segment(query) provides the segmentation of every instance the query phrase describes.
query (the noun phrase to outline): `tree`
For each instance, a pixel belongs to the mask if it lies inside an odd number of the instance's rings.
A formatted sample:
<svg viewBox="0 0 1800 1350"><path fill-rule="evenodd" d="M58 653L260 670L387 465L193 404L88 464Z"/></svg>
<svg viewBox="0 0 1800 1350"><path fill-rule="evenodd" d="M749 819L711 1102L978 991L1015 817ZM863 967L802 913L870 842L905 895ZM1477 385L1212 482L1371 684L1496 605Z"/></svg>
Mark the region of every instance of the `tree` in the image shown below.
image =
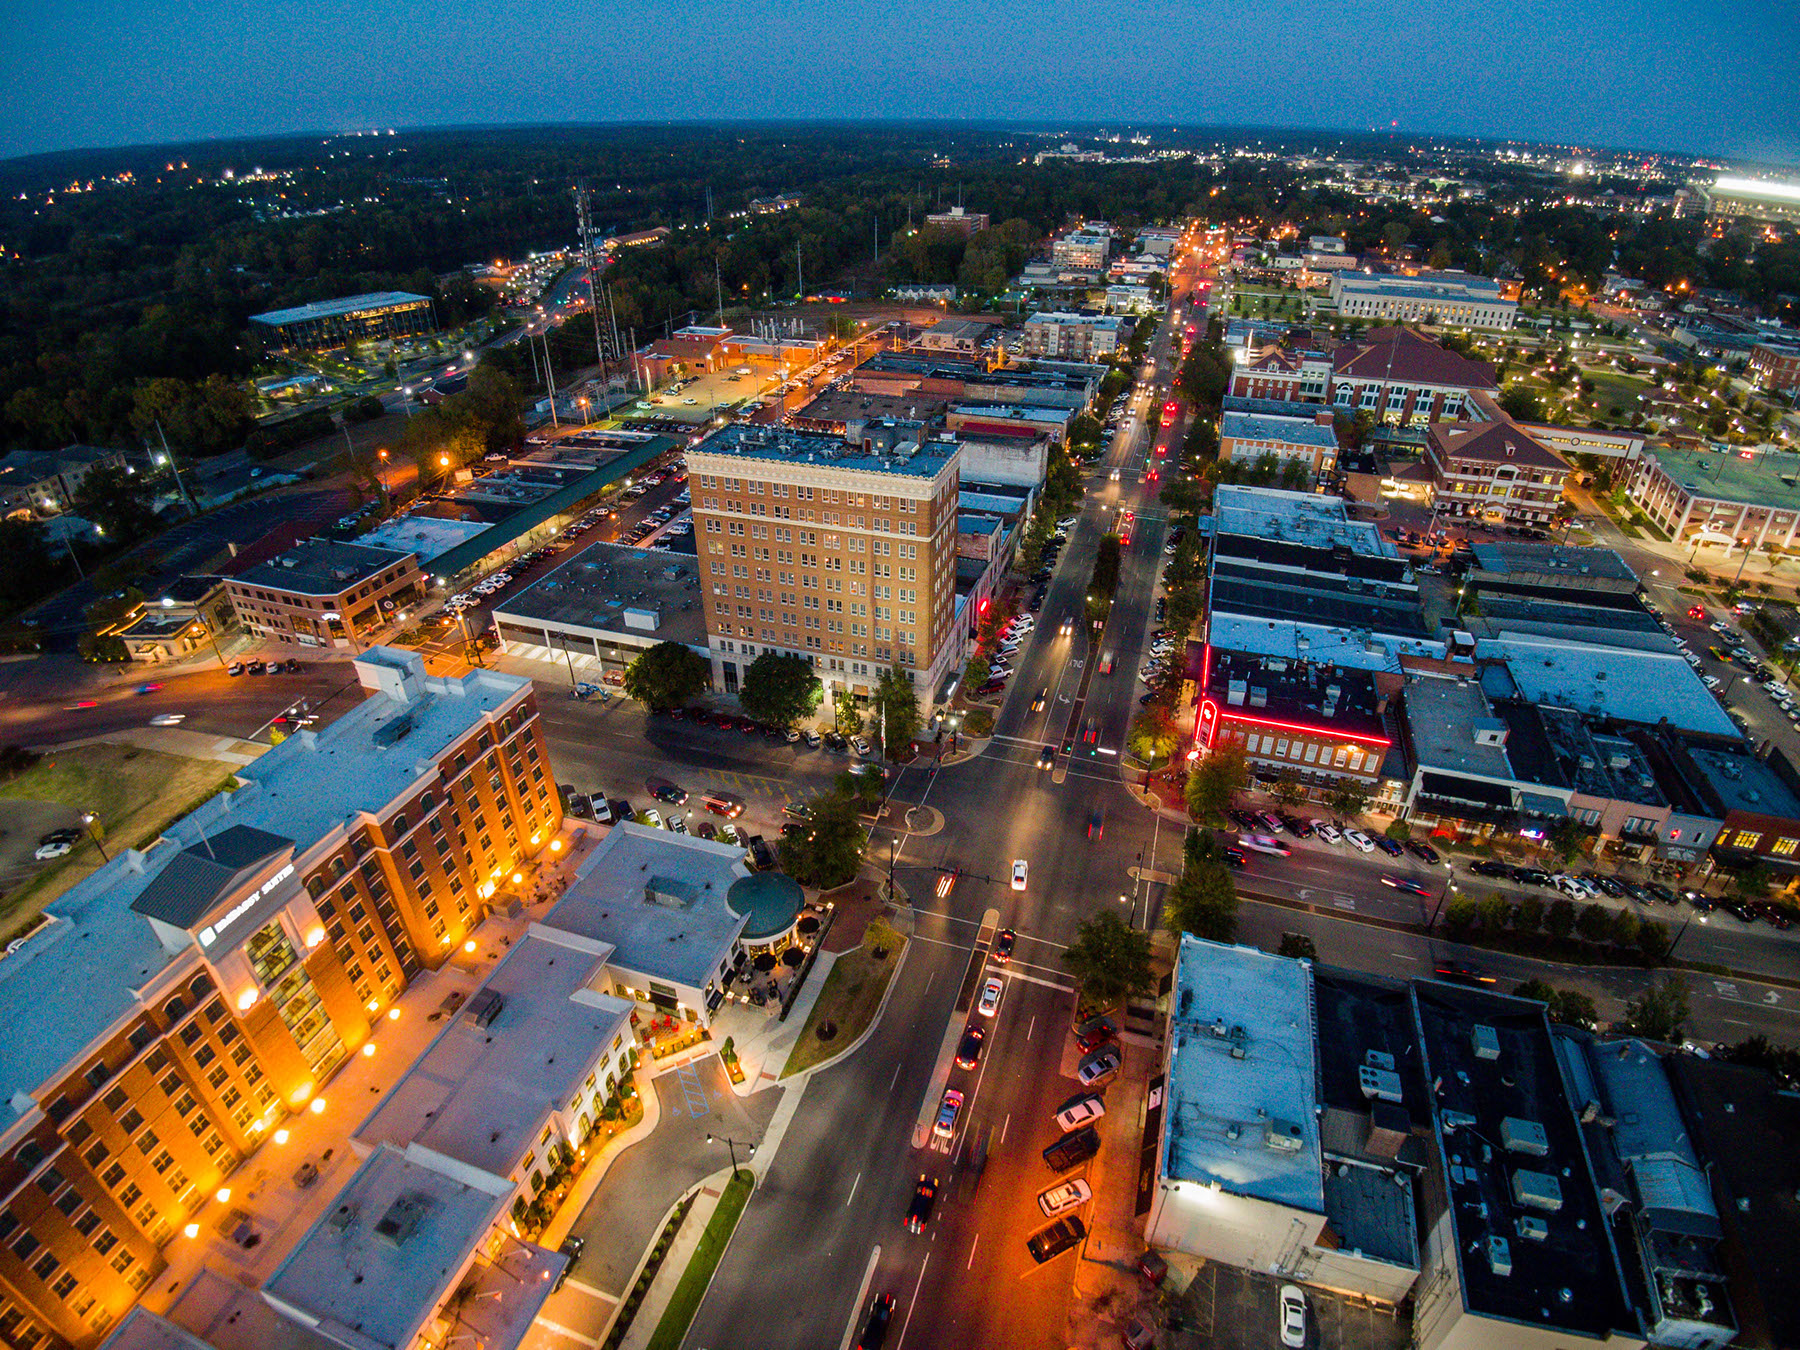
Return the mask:
<svg viewBox="0 0 1800 1350"><path fill-rule="evenodd" d="M1512 919L1515 931L1525 936L1534 936L1540 932L1543 926L1545 917L1545 906L1543 900L1538 897L1528 895L1521 900L1515 908Z"/></svg>
<svg viewBox="0 0 1800 1350"><path fill-rule="evenodd" d="M1166 704L1159 700L1154 700L1135 715L1128 729L1127 744L1133 756L1147 764L1154 764L1171 754L1178 748L1182 739L1182 733Z"/></svg>
<svg viewBox="0 0 1800 1350"><path fill-rule="evenodd" d="M1340 818L1348 820L1360 814L1367 802L1369 795L1369 787L1360 781L1346 778L1337 780L1326 798L1329 809Z"/></svg>
<svg viewBox="0 0 1800 1350"><path fill-rule="evenodd" d="M1232 875L1212 835L1205 830L1190 831L1183 871L1165 897L1163 915L1165 926L1178 938L1183 932L1214 941L1229 942L1235 934L1238 899Z"/></svg>
<svg viewBox="0 0 1800 1350"><path fill-rule="evenodd" d="M919 702L914 684L897 664L879 677L873 699L875 712L874 724L883 734L883 750L890 759L894 757L892 747L908 745L918 733L921 720Z"/></svg>
<svg viewBox="0 0 1800 1350"><path fill-rule="evenodd" d="M1288 932L1282 934L1276 955L1296 959L1317 960L1316 948L1313 939L1308 935Z"/></svg>
<svg viewBox="0 0 1800 1350"><path fill-rule="evenodd" d="M0 613L11 614L44 598L59 568L48 552L45 529L41 523L27 519L0 520Z"/></svg>
<svg viewBox="0 0 1800 1350"><path fill-rule="evenodd" d="M1498 401L1501 408L1516 420L1532 422L1541 420L1543 415L1541 400L1534 392L1525 386L1515 383L1507 387L1500 396Z"/></svg>
<svg viewBox="0 0 1800 1350"><path fill-rule="evenodd" d="M751 718L770 726L788 728L812 716L822 700L823 688L809 663L801 657L764 651L746 670L738 695L740 704Z"/></svg>
<svg viewBox="0 0 1800 1350"><path fill-rule="evenodd" d="M1566 818L1558 820L1551 826L1546 839L1546 846L1556 857L1565 862L1576 855L1592 836L1592 829L1576 820Z"/></svg>
<svg viewBox="0 0 1800 1350"><path fill-rule="evenodd" d="M1478 919L1485 936L1492 937L1502 932L1506 926L1511 912L1511 905L1500 895L1493 895L1478 901L1477 906Z"/></svg>
<svg viewBox="0 0 1800 1350"><path fill-rule="evenodd" d="M1605 907L1597 904L1583 904L1578 911L1575 924L1576 931L1585 942L1599 943L1609 940L1612 932L1611 912Z"/></svg>
<svg viewBox="0 0 1800 1350"><path fill-rule="evenodd" d="M1307 791L1292 768L1283 768L1272 786L1272 792L1278 802L1289 808L1297 807L1307 799Z"/></svg>
<svg viewBox="0 0 1800 1350"><path fill-rule="evenodd" d="M1247 759L1243 743L1235 741L1224 741L1202 756L1190 771L1184 791L1185 801L1192 819L1204 823L1222 821L1233 802L1234 794L1245 786L1247 779Z"/></svg>
<svg viewBox="0 0 1800 1350"><path fill-rule="evenodd" d="M1544 926L1551 937L1559 942L1567 940L1574 928L1576 916L1574 904L1566 898L1559 897L1549 905L1545 915Z"/></svg>
<svg viewBox="0 0 1800 1350"><path fill-rule="evenodd" d="M646 651L627 668L622 687L627 695L658 712L684 706L707 689L710 681L710 669L706 660L683 643L670 641L657 644Z"/></svg>
<svg viewBox="0 0 1800 1350"><path fill-rule="evenodd" d="M117 543L131 543L156 530L156 519L150 505L151 488L145 479L122 468L103 465L90 470L81 480L71 504L76 512L99 527L106 538Z"/></svg>
<svg viewBox="0 0 1800 1350"><path fill-rule="evenodd" d="M778 848L783 869L800 882L823 889L844 885L856 876L866 838L858 798L841 786L815 800L805 833L784 837Z"/></svg>
<svg viewBox="0 0 1800 1350"><path fill-rule="evenodd" d="M1454 940L1461 941L1473 931L1479 917L1478 901L1470 897L1459 896L1444 907L1443 920L1449 936Z"/></svg>
<svg viewBox="0 0 1800 1350"><path fill-rule="evenodd" d="M1667 925L1658 920L1646 919L1639 923L1636 934L1636 944L1647 962L1655 964L1666 960L1672 945Z"/></svg>
<svg viewBox="0 0 1800 1350"><path fill-rule="evenodd" d="M1621 1029L1646 1039L1675 1043L1682 1039L1685 1020L1690 1012L1685 981L1678 975L1671 977L1660 986L1653 982L1637 997L1627 1002Z"/></svg>
<svg viewBox="0 0 1800 1350"><path fill-rule="evenodd" d="M1062 954L1062 961L1077 979L1084 1000L1097 1006L1113 1006L1134 993L1147 991L1154 983L1150 965L1151 948L1149 934L1132 929L1115 911L1107 909L1099 911L1079 926L1074 940Z"/></svg>

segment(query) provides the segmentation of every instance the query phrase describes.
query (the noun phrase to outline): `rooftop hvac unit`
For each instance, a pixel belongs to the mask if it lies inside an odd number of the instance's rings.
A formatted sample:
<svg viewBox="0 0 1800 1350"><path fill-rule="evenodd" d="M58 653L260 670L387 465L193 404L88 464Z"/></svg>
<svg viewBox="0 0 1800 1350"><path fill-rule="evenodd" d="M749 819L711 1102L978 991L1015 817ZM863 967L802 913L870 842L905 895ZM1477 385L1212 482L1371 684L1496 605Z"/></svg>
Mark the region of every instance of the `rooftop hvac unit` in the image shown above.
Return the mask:
<svg viewBox="0 0 1800 1350"><path fill-rule="evenodd" d="M1513 1172L1511 1179L1511 1188L1514 1201L1519 1205L1550 1212L1560 1212L1563 1202L1558 1178L1552 1174L1520 1169Z"/></svg>
<svg viewBox="0 0 1800 1350"><path fill-rule="evenodd" d="M1547 1135L1542 1125L1537 1122L1507 1116L1501 1123L1501 1140L1506 1151L1542 1157L1549 1153Z"/></svg>
<svg viewBox="0 0 1800 1350"><path fill-rule="evenodd" d="M504 996L490 989L481 989L471 996L464 1008L462 1017L465 1024L484 1030L491 1026L504 1007Z"/></svg>
<svg viewBox="0 0 1800 1350"><path fill-rule="evenodd" d="M1399 1075L1391 1070L1365 1065L1358 1068L1359 1085L1364 1097L1394 1103L1402 1102L1402 1083Z"/></svg>
<svg viewBox="0 0 1800 1350"><path fill-rule="evenodd" d="M1505 1238L1490 1234L1485 1240L1484 1245L1487 1262L1492 1273L1497 1276L1509 1276L1512 1272L1512 1264L1509 1245Z"/></svg>
<svg viewBox="0 0 1800 1350"><path fill-rule="evenodd" d="M1365 1051L1364 1064L1383 1070L1394 1071L1397 1067L1395 1058L1391 1053L1373 1049Z"/></svg>
<svg viewBox="0 0 1800 1350"><path fill-rule="evenodd" d="M1477 1024L1472 1031L1472 1045L1477 1059L1493 1061L1500 1057L1500 1050L1497 1032L1493 1026L1485 1024Z"/></svg>
<svg viewBox="0 0 1800 1350"><path fill-rule="evenodd" d="M1445 1110L1441 1116L1441 1124L1444 1131L1453 1133L1457 1130L1472 1127L1476 1124L1476 1117L1469 1113L1452 1110Z"/></svg>
<svg viewBox="0 0 1800 1350"><path fill-rule="evenodd" d="M1304 1141L1303 1129L1298 1123L1274 1118L1270 1118L1265 1128L1264 1139L1265 1147L1275 1151L1297 1153L1301 1151Z"/></svg>
<svg viewBox="0 0 1800 1350"><path fill-rule="evenodd" d="M1539 1242L1546 1241L1549 1235L1549 1226L1544 1220L1531 1216L1520 1216L1515 1221L1515 1228L1518 1236L1522 1239Z"/></svg>
<svg viewBox="0 0 1800 1350"><path fill-rule="evenodd" d="M383 1243L394 1248L401 1248L417 1229L431 1205L431 1200L427 1195L417 1192L408 1192L396 1198L374 1226L374 1235Z"/></svg>

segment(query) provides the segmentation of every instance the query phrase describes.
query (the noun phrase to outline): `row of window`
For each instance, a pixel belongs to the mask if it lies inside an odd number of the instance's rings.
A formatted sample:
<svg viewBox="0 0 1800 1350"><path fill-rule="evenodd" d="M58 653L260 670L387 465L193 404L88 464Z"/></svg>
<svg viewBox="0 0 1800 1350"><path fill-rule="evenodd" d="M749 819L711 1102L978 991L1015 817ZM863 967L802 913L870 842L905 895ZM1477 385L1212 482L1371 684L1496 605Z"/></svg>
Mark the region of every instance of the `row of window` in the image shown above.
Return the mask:
<svg viewBox="0 0 1800 1350"><path fill-rule="evenodd" d="M1270 735L1250 734L1247 739L1247 751L1252 755L1355 772L1372 772L1379 763L1380 755L1342 744L1334 748L1314 741Z"/></svg>

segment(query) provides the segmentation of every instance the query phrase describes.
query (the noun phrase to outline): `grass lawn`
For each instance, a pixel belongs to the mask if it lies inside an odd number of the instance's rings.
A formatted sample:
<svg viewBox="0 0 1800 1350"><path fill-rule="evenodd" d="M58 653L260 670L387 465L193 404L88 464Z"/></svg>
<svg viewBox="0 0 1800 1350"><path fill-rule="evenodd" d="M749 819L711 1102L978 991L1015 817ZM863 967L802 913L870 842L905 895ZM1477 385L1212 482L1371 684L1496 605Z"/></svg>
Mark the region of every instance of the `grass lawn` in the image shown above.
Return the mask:
<svg viewBox="0 0 1800 1350"><path fill-rule="evenodd" d="M672 1295L670 1302L649 1341L650 1350L678 1350L729 1242L732 1233L751 1192L751 1176L746 1170L738 1169L728 1183L710 1220Z"/></svg>
<svg viewBox="0 0 1800 1350"><path fill-rule="evenodd" d="M91 744L52 753L28 771L0 787L0 798L58 802L82 810L96 811L108 856L124 848L141 846L157 838L170 822L189 812L230 783L232 771L215 761L193 759L124 745ZM0 899L0 933L8 932L104 863L92 841L83 843L63 861Z"/></svg>
<svg viewBox="0 0 1800 1350"><path fill-rule="evenodd" d="M782 1073L784 1077L824 1061L863 1034L878 1009L906 940L878 919L869 924L861 947L838 957ZM830 1041L820 1040L815 1030L825 1019L836 1023L837 1033ZM886 953L878 960L873 953L878 946Z"/></svg>

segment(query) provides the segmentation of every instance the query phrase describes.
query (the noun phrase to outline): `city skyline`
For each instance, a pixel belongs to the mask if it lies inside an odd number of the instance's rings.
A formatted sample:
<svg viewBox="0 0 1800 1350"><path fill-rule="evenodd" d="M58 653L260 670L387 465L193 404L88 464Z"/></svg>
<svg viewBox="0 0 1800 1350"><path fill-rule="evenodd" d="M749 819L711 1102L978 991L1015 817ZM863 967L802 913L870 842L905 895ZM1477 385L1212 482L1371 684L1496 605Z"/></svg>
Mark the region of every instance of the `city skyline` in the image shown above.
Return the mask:
<svg viewBox="0 0 1800 1350"><path fill-rule="evenodd" d="M192 18L163 0L82 22L74 7L21 17L0 67L7 75L0 111L0 155L399 127L732 120L946 120L1132 128L1304 126L1326 132L1376 131L1626 148L1791 163L1800 161L1800 84L1790 49L1762 40L1755 6L1699 13L1659 0L1633 26L1630 49L1583 63L1570 53L1603 49L1613 15L1591 0L1535 5L1498 17L1454 0L1436 0L1403 17L1364 2L1322 26L1296 18L1278 43L1221 4L1148 6L1130 24L1099 28L1063 0L947 11L905 0L864 24L853 6L800 15L764 4L710 14L656 3L617 18L606 62L593 64L534 0L501 0L475 15L410 3L393 7L379 26L345 7ZM97 51L88 39L102 22L114 39ZM1362 75L1354 83L1330 76L1348 60ZM1016 35L1002 51L987 39L999 30Z"/></svg>

